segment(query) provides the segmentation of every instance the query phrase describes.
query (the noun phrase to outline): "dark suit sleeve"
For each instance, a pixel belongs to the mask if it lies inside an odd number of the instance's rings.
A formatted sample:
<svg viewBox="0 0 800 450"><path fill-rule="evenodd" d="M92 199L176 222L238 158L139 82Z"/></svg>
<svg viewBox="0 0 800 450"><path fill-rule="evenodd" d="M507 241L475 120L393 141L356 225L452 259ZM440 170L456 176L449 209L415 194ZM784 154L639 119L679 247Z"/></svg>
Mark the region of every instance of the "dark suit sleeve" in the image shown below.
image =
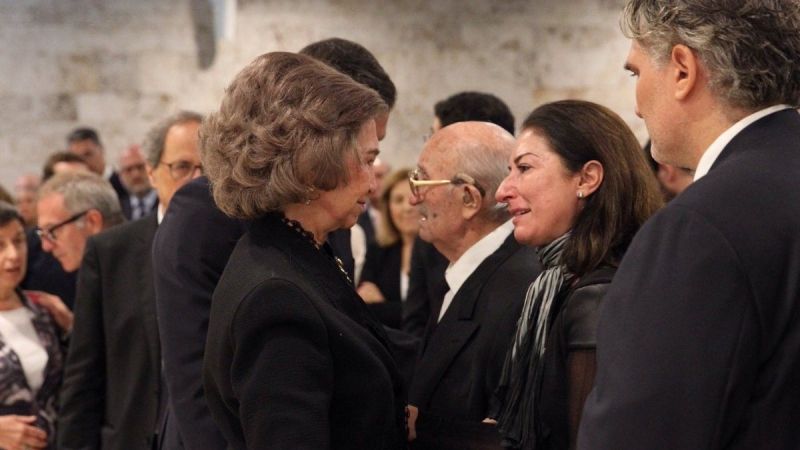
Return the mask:
<svg viewBox="0 0 800 450"><path fill-rule="evenodd" d="M427 272L424 259L424 252L425 244L417 237L413 249L410 264L409 286L406 300L403 304L402 330L419 338L423 337L425 329L430 313L430 300L428 294L428 287Z"/></svg>
<svg viewBox="0 0 800 450"><path fill-rule="evenodd" d="M725 447L733 425L742 419L746 403L752 394L756 369L753 362L758 361L759 336L750 286L737 256L720 231L698 214L680 207L672 208L650 220L634 240L605 299L598 328L596 385L585 406L578 441L579 449L692 449ZM721 423L723 416L732 423Z"/></svg>
<svg viewBox="0 0 800 450"><path fill-rule="evenodd" d="M172 199L167 213L156 234L153 251L157 313L163 363L172 416L177 424L178 431L186 449L197 450L225 448L225 440L213 421L204 397L202 382L202 367L212 294L236 242L243 232L243 224L225 216L213 205L207 185L196 180L180 189Z"/></svg>
<svg viewBox="0 0 800 450"><path fill-rule="evenodd" d="M100 449L101 427L104 422L105 388L105 357L102 304L102 287L98 253L94 241L91 237L86 244L85 253L79 273L74 314L74 327L72 332L70 346L64 370L63 383L61 390L57 433L58 449Z"/></svg>
<svg viewBox="0 0 800 450"><path fill-rule="evenodd" d="M231 371L232 388L239 402L239 414L247 447L255 449L326 449L331 446L329 416L334 369L330 355L326 328L317 310L299 288L287 282L278 280L266 283L245 298L234 316L231 334L234 346Z"/></svg>

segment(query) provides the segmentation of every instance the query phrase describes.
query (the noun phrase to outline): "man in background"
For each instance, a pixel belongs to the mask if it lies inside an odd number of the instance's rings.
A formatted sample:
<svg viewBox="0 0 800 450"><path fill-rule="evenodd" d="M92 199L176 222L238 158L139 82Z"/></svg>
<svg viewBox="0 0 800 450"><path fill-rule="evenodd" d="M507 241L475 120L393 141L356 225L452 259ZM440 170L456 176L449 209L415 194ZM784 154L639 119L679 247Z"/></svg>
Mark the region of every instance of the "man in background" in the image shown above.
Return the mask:
<svg viewBox="0 0 800 450"><path fill-rule="evenodd" d="M166 396L161 385L161 356L155 305L154 279L151 248L160 215L150 214L139 220L130 222L89 238L79 275L74 325L61 388L58 435L58 447L64 450L94 448L107 450L118 449L151 449L158 444L160 429L159 419L165 411ZM146 139L145 147L148 157L147 171L156 189L162 209L166 208L173 194L179 187L200 174L199 166L198 130L202 117L195 113L181 112L166 119L153 128ZM185 234L178 238L189 240Z"/></svg>
<svg viewBox="0 0 800 450"><path fill-rule="evenodd" d="M121 204L127 193L121 182L118 173L114 171L113 167L107 164L105 158L105 151L97 131L91 128L82 127L74 129L67 137L67 151L81 157L86 163L91 171L108 180L111 185L117 194Z"/></svg>
<svg viewBox="0 0 800 450"><path fill-rule="evenodd" d="M156 190L152 187L147 173L146 162L138 145L134 144L123 151L119 158L119 174L120 180L128 194L121 202L122 212L128 220L136 220L145 216L156 210L158 206L158 196Z"/></svg>

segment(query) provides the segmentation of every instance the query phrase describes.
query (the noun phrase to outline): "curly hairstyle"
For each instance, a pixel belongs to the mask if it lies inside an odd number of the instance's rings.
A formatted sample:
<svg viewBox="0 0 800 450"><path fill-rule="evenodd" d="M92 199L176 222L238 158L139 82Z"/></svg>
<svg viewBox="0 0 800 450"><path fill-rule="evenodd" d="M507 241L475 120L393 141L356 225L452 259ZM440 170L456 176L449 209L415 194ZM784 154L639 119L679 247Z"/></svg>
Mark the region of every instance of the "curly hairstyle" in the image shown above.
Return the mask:
<svg viewBox="0 0 800 450"><path fill-rule="evenodd" d="M200 143L204 168L212 185L214 199L219 208L229 216L245 219L257 218L269 212L282 210L286 205L309 200L316 190L329 191L349 182L348 157L359 158L356 145L357 135L362 125L388 108L375 91L361 84L308 56L284 52L274 52L259 56L239 73L227 89L219 111L208 116L200 128Z"/></svg>
<svg viewBox="0 0 800 450"><path fill-rule="evenodd" d="M667 61L674 45L683 44L694 50L709 72L711 90L731 107L753 110L781 103L799 106L800 96L800 2L792 0L632 0L625 7L620 22L624 34L640 43L657 64L662 65Z"/></svg>
<svg viewBox="0 0 800 450"><path fill-rule="evenodd" d="M575 100L566 100L543 105L534 110L523 123L522 130L533 130L543 136L570 172L578 172L589 161L598 161L603 167L603 181L597 190L586 198L585 205L579 213L569 239L564 247L564 262L570 272L581 276L602 265L618 265L633 237L644 222L664 204L656 179L649 166L633 133L621 118L609 109L591 102Z"/></svg>

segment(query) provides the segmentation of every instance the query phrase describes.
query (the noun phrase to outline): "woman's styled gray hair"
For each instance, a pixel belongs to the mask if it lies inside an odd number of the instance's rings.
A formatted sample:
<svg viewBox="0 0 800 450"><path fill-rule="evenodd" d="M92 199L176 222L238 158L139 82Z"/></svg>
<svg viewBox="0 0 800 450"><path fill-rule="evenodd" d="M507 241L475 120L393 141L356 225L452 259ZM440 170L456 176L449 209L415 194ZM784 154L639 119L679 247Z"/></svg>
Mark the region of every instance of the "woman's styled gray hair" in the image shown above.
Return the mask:
<svg viewBox="0 0 800 450"><path fill-rule="evenodd" d="M360 84L320 62L304 55L275 51L259 56L239 73L227 89L219 111L208 116L200 128L200 142L204 168L212 185L214 199L220 209L229 216L246 219L256 218L269 212L282 210L286 205L308 200L315 190L332 190L349 181L348 156L358 158L356 139L362 125L388 108L375 91Z"/></svg>
<svg viewBox="0 0 800 450"><path fill-rule="evenodd" d="M669 59L673 46L683 44L695 51L707 70L712 91L731 107L755 110L781 103L797 106L800 102L800 5L797 0L631 0L625 7L621 20L622 31L628 37L637 41L657 64L663 64Z"/></svg>

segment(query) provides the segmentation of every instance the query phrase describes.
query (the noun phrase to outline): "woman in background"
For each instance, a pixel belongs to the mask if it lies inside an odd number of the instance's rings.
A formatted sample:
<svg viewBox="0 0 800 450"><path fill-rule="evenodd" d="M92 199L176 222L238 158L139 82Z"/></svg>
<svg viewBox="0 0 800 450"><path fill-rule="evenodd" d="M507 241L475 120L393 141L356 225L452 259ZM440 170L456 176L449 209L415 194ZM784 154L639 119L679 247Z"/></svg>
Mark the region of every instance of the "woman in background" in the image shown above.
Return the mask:
<svg viewBox="0 0 800 450"><path fill-rule="evenodd" d="M376 235L376 243L368 248L365 264L358 292L376 316L386 325L393 328L401 328L402 304L406 297L409 280L410 262L414 241L418 233L420 215L416 208L409 203L411 192L408 180L410 169L402 169L392 173L385 178L380 201L381 218Z"/></svg>
<svg viewBox="0 0 800 450"><path fill-rule="evenodd" d="M0 201L0 449L38 449L53 448L57 415L56 401L62 375L62 367L66 349L64 335L72 326L72 314L58 297L41 292L24 292L18 288L26 273L27 255L27 244L23 219L13 205Z"/></svg>
<svg viewBox="0 0 800 450"><path fill-rule="evenodd" d="M496 193L497 200L507 203L514 225L514 236L521 243L538 247L544 270L529 288L511 348L507 356L491 415L497 422L506 446L517 449L574 449L583 404L593 385L595 370L595 340L599 305L627 248L638 229L662 204L659 188L634 136L622 119L607 108L586 101L560 101L540 106L526 118L510 161L511 171Z"/></svg>

